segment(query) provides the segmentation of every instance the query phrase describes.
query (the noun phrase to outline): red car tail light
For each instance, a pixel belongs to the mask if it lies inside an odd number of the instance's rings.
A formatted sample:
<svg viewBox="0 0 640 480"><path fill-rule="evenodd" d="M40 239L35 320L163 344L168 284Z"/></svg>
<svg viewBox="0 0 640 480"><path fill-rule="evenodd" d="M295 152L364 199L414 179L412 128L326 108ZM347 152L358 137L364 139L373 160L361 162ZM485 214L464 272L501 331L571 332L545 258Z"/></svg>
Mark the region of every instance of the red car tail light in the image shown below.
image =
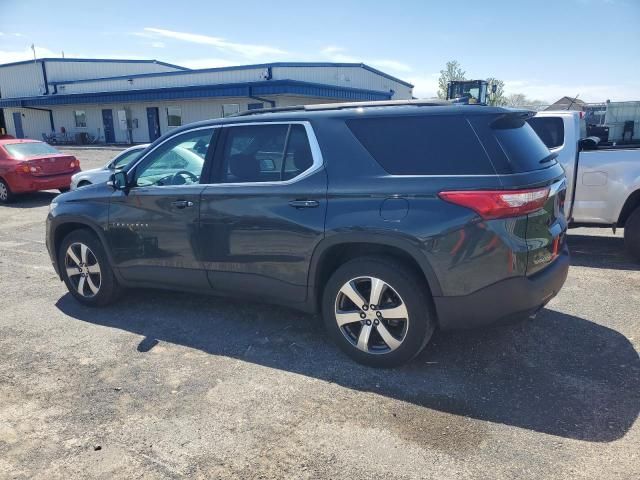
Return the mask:
<svg viewBox="0 0 640 480"><path fill-rule="evenodd" d="M24 163L23 164L19 164L16 168L16 173L23 174L27 174L31 172L30 166L28 164Z"/></svg>
<svg viewBox="0 0 640 480"><path fill-rule="evenodd" d="M445 191L439 193L439 197L447 202L469 208L475 211L484 219L493 219L520 216L536 211L544 205L549 195L549 188L545 188L518 190L495 190L473 191Z"/></svg>

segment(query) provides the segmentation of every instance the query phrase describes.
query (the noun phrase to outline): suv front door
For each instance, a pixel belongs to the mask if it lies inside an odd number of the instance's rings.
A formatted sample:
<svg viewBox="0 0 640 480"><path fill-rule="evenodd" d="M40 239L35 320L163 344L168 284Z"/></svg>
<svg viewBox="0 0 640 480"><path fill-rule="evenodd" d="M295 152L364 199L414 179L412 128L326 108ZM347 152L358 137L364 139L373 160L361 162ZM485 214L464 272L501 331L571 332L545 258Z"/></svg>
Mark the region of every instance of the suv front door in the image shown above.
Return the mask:
<svg viewBox="0 0 640 480"><path fill-rule="evenodd" d="M116 266L124 279L144 283L195 288L209 288L202 264L198 258L197 243L200 195L204 187L200 181L209 148L214 136L215 128L207 127L183 132L163 142L143 158L128 174L131 187L128 191L116 190L110 200L108 235Z"/></svg>
<svg viewBox="0 0 640 480"><path fill-rule="evenodd" d="M305 301L310 259L315 248L324 236L324 226L327 198L327 179L318 143L308 122L244 124L225 126L215 155L212 183L202 193L200 236L204 263L212 288L220 293L239 294L251 299L262 298L275 301L279 299L294 303Z"/></svg>

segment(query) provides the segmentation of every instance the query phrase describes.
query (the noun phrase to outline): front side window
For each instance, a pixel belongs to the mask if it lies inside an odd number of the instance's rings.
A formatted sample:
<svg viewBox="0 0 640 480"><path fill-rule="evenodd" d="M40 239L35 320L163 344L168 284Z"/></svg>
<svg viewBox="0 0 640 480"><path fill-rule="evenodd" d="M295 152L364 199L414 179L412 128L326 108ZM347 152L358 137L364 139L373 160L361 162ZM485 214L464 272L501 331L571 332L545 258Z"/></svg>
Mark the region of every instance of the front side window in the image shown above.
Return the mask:
<svg viewBox="0 0 640 480"><path fill-rule="evenodd" d="M136 167L135 184L139 186L163 186L195 184L199 183L203 168L207 151L214 134L214 128L187 132L179 135L161 145L148 156L139 167Z"/></svg>
<svg viewBox="0 0 640 480"><path fill-rule="evenodd" d="M86 120L86 112L82 110L76 110L75 112L74 110L75 126L78 128L86 128L87 125Z"/></svg>
<svg viewBox="0 0 640 480"><path fill-rule="evenodd" d="M182 125L182 116L180 107L167 107L167 121L169 127L176 127Z"/></svg>
<svg viewBox="0 0 640 480"><path fill-rule="evenodd" d="M222 160L222 183L274 182L293 179L310 168L313 164L313 158L304 125L296 124L290 125L282 124L264 125L230 126L224 148Z"/></svg>
<svg viewBox="0 0 640 480"><path fill-rule="evenodd" d="M123 153L119 156L110 164L109 168L114 169L121 169L123 168L134 160L137 159L144 150L145 149L138 149Z"/></svg>

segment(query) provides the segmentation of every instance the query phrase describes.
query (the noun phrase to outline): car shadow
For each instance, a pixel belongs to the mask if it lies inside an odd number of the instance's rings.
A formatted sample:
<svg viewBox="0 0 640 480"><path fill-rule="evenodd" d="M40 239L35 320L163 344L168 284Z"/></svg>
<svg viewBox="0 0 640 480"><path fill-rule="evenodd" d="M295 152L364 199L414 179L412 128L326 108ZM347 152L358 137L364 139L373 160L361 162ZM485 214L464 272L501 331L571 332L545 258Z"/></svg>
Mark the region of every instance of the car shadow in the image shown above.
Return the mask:
<svg viewBox="0 0 640 480"><path fill-rule="evenodd" d="M567 239L571 256L571 264L575 266L581 266L595 268L625 270L640 271L640 263L636 262L626 252L623 238L619 237L590 235L585 235L569 233Z"/></svg>
<svg viewBox="0 0 640 480"><path fill-rule="evenodd" d="M354 390L372 392L426 408L568 438L596 442L610 442L623 437L633 424L640 409L640 360L632 344L620 333L585 319L546 309L534 320L499 328L436 334L424 352L408 365L392 370L371 369L354 363L329 342L318 318L279 308L185 294L141 290L131 292L117 305L102 309L84 308L69 293L59 299L57 306L62 312L81 321L131 332L144 337L137 350L146 353L161 341L201 350L209 354L230 357L264 366L309 376Z"/></svg>
<svg viewBox="0 0 640 480"><path fill-rule="evenodd" d="M16 194L11 203L3 204L2 207L7 208L21 209L30 208L34 208L44 206L48 206L54 198L60 194L58 191L40 191L26 194Z"/></svg>

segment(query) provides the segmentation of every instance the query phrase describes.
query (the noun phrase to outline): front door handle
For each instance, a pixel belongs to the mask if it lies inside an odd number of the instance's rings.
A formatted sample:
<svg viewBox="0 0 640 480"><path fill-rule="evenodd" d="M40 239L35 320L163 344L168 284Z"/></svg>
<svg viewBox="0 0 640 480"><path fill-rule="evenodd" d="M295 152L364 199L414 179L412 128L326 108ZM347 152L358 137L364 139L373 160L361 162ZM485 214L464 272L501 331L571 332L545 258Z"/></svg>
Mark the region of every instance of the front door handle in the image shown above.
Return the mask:
<svg viewBox="0 0 640 480"><path fill-rule="evenodd" d="M289 205L295 208L315 208L319 206L319 202L315 200L293 200L289 202Z"/></svg>
<svg viewBox="0 0 640 480"><path fill-rule="evenodd" d="M185 208L194 206L194 204L192 201L182 200L178 200L171 202L171 206L179 209L183 209Z"/></svg>

